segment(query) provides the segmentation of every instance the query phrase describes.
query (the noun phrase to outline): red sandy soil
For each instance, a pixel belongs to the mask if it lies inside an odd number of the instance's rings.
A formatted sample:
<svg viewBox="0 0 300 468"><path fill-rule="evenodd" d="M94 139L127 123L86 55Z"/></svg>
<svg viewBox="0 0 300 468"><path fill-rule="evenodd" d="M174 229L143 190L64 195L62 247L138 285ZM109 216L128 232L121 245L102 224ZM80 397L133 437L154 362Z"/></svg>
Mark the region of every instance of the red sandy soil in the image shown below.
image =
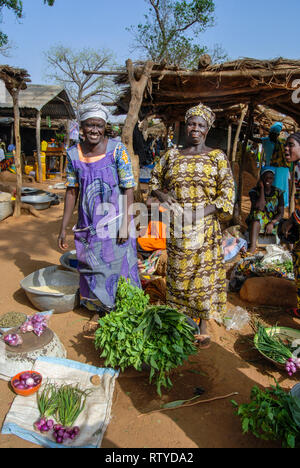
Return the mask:
<svg viewBox="0 0 300 468"><path fill-rule="evenodd" d="M102 448L278 448L280 444L264 442L251 435L242 435L240 419L236 416L230 401L233 398L240 404L248 402L251 388L257 384L264 388L274 384L274 376L283 388L289 390L297 383L297 379L286 378L286 375L260 356L253 348L253 331L250 325L245 327L241 332L227 331L212 320L208 325L212 340L211 349L199 350L197 355L191 357L183 367L176 370L172 375L173 387L170 391L164 391L162 399L158 396L154 386L149 384L147 373L139 373L134 370L128 370L117 379L112 410L112 418L102 443ZM0 223L0 314L15 311L31 314L35 311L20 286L20 281L32 272L49 265L58 265L61 254L55 245L62 215L63 203L41 213L41 218L36 218L30 215L23 215L18 219L11 217ZM51 327L57 334L67 350L68 358L100 367L104 365L93 345L93 341L82 331L91 316L83 308L65 314L55 315L51 318ZM159 408L164 402L193 398L196 387L204 387L205 393L200 399L207 399L238 392L234 397L192 407L153 413L149 416L145 413ZM257 315L267 323L299 328L300 322L279 310L266 308L252 308L252 314ZM15 396L5 381L0 380L0 427ZM0 435L0 448L39 447L14 436ZM237 295L228 294L228 309L242 304ZM74 248L71 231L69 229L69 248Z"/></svg>

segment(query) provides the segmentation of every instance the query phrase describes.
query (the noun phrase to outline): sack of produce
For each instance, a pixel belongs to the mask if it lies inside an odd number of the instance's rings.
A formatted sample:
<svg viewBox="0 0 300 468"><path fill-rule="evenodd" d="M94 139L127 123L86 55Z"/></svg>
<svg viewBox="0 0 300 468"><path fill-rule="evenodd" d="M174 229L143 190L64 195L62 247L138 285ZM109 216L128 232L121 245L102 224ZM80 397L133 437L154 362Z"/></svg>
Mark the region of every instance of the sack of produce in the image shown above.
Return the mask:
<svg viewBox="0 0 300 468"><path fill-rule="evenodd" d="M242 300L255 304L260 305L276 306L289 308L293 308L297 307L297 289L295 283L286 279L271 277L259 277L255 278L248 278L240 290L240 296Z"/></svg>

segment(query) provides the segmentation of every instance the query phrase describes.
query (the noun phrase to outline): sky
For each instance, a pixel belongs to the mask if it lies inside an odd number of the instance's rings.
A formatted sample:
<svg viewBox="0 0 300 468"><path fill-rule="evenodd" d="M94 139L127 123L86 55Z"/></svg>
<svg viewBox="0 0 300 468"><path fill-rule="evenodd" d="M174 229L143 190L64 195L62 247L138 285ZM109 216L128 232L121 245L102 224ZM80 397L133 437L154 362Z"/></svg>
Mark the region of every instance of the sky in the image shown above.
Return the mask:
<svg viewBox="0 0 300 468"><path fill-rule="evenodd" d="M32 83L37 84L50 83L45 79L46 65L43 53L59 43L79 50L85 47L112 49L118 64L124 65L127 58L136 59L140 57L130 51L132 37L126 28L143 21L143 16L147 11L146 0L56 0L53 7L45 6L42 0L23 0L24 10L24 18L20 21L11 13L4 9L1 28L8 35L14 46L10 53L11 57L0 57L1 63L26 69L31 77ZM300 0L250 0L215 0L216 9L215 16L215 25L200 36L203 45L212 48L219 43L227 53L230 59L249 57L261 59L270 59L280 57L300 59L300 51L298 35L300 12Z"/></svg>

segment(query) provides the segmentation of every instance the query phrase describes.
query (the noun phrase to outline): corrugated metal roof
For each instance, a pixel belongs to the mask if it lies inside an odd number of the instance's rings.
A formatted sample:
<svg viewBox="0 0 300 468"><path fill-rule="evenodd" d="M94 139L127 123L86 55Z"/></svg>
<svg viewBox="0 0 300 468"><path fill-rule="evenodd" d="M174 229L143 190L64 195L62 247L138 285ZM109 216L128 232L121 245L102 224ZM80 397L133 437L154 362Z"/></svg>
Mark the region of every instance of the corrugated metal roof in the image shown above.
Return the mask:
<svg viewBox="0 0 300 468"><path fill-rule="evenodd" d="M63 87L54 85L40 85L28 84L26 89L19 92L19 101L20 115L23 117L32 117L36 115L37 111L41 111L44 117L48 116L54 119L75 119L75 113L67 92ZM13 115L13 101L5 86L4 82L0 80L0 116L8 116Z"/></svg>

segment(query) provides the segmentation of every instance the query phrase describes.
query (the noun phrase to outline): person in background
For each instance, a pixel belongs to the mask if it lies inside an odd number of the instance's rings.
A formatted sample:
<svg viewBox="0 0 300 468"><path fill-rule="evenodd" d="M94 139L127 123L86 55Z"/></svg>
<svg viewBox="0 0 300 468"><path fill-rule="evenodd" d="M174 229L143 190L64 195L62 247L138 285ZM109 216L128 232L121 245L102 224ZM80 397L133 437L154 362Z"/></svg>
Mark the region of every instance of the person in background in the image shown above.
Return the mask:
<svg viewBox="0 0 300 468"><path fill-rule="evenodd" d="M111 134L112 140L113 138L116 142L117 141L121 142L121 137L120 135L121 131L119 126L115 125L112 126Z"/></svg>
<svg viewBox="0 0 300 468"><path fill-rule="evenodd" d="M130 156L126 148L123 144L105 137L105 128L108 117L108 110L103 106L96 103L91 103L80 106L80 121L84 142L67 150L67 187L63 218L58 239L58 247L63 250L67 250L68 246L66 242L66 230L71 218L77 200L79 197L77 225L73 228L75 239L77 257L79 264L81 304L96 314L109 312L113 310L115 302L118 283L120 276L130 279L133 285L141 288L138 270L138 263L136 251L136 239L130 237L129 232L131 220L129 209L133 202L133 193L135 184Z"/></svg>
<svg viewBox="0 0 300 468"><path fill-rule="evenodd" d="M247 219L246 222L249 228L250 240L249 254L254 254L257 246L257 241L259 234L263 234L267 235L276 234L277 225L280 222L284 215L284 205L283 192L273 185L275 173L274 168L266 166L261 171L261 176L257 186L252 189L249 193L251 204L250 214Z"/></svg>
<svg viewBox="0 0 300 468"><path fill-rule="evenodd" d="M294 230L292 244L293 242L293 249L292 253L293 255L294 273L297 290L297 308L293 309L293 315L300 319L300 235L299 237L300 229L300 132L296 132L288 137L285 149L285 155L288 163L294 163L295 167L295 210L291 217L283 223L282 229L285 239L289 241L289 237Z"/></svg>
<svg viewBox="0 0 300 468"><path fill-rule="evenodd" d="M274 186L282 190L284 197L284 206L287 207L289 206L290 180L290 170L292 165L287 162L285 154L285 146L286 140L279 139L279 133L278 133L270 163L271 167L275 168ZM280 127L282 131L283 125L279 123L281 126L276 127L277 124L273 126L275 131L279 132Z"/></svg>
<svg viewBox="0 0 300 468"><path fill-rule="evenodd" d="M4 140L2 139L4 138L0 138L0 147L5 153L6 151L6 144Z"/></svg>
<svg viewBox="0 0 300 468"><path fill-rule="evenodd" d="M280 122L276 122L275 124L271 126L268 137L264 137L258 140L261 142L263 146L263 165L266 166L271 166L271 159L272 159L276 144L277 144L280 134L283 129L283 124Z"/></svg>
<svg viewBox="0 0 300 468"><path fill-rule="evenodd" d="M290 186L289 182L290 178L290 171L291 165L286 161L285 154L285 141L279 137L283 129L283 122L277 122L271 126L268 137L258 138L253 138L253 141L263 144L262 166L272 167L274 171L274 186L282 190L284 197L284 206L289 207L289 198Z"/></svg>
<svg viewBox="0 0 300 468"><path fill-rule="evenodd" d="M210 346L210 337L207 333L207 321L214 316L225 317L227 309L226 277L222 239L219 221L232 216L235 197L234 182L230 166L226 156L221 150L208 148L206 144L206 137L215 119L215 115L210 108L202 104L190 109L186 115L186 149L169 149L153 170L148 192L158 199L163 206L181 213L185 207L189 206L190 219L179 236L176 231L175 223L170 225L170 238L167 243L168 264L167 269L167 305L181 311L196 321L200 321L200 335L196 336L200 347L205 348ZM197 219L199 208L202 215Z"/></svg>
<svg viewBox="0 0 300 468"><path fill-rule="evenodd" d="M14 144L10 144L8 147L8 152L11 153L14 151L15 151L16 148Z"/></svg>

